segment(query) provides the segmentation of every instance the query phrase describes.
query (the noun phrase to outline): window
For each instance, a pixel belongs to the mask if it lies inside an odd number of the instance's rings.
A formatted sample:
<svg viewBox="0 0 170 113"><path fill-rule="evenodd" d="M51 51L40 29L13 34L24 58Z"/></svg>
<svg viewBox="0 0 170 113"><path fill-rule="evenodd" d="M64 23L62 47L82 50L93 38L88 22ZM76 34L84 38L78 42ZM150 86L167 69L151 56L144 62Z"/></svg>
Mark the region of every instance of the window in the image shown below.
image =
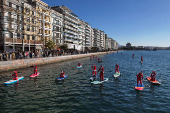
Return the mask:
<svg viewBox="0 0 170 113"><path fill-rule="evenodd" d="M17 38L20 39L20 33L17 33Z"/></svg>
<svg viewBox="0 0 170 113"><path fill-rule="evenodd" d="M27 22L30 22L30 17L27 17Z"/></svg>
<svg viewBox="0 0 170 113"><path fill-rule="evenodd" d="M30 11L27 7L26 12L30 14Z"/></svg>
<svg viewBox="0 0 170 113"><path fill-rule="evenodd" d="M18 14L17 16L17 20L20 20L20 16Z"/></svg>
<svg viewBox="0 0 170 113"><path fill-rule="evenodd" d="M19 10L19 6L17 5L16 4L16 9Z"/></svg>
<svg viewBox="0 0 170 113"><path fill-rule="evenodd" d="M21 35L21 39L24 39L24 35L22 33Z"/></svg>
<svg viewBox="0 0 170 113"><path fill-rule="evenodd" d="M17 31L21 30L20 29L20 26L17 26Z"/></svg>
<svg viewBox="0 0 170 113"><path fill-rule="evenodd" d="M9 3L9 7L12 7L12 3L10 1Z"/></svg>
<svg viewBox="0 0 170 113"><path fill-rule="evenodd" d="M34 15L34 11L32 11L32 15Z"/></svg>
<svg viewBox="0 0 170 113"><path fill-rule="evenodd" d="M21 11L23 12L23 7L21 7Z"/></svg>
<svg viewBox="0 0 170 113"><path fill-rule="evenodd" d="M27 31L30 31L30 26L27 26Z"/></svg>
<svg viewBox="0 0 170 113"><path fill-rule="evenodd" d="M30 35L27 35L27 40L30 40Z"/></svg>
<svg viewBox="0 0 170 113"><path fill-rule="evenodd" d="M33 20L32 18L32 23L35 24L34 18Z"/></svg>
<svg viewBox="0 0 170 113"><path fill-rule="evenodd" d="M11 31L9 34L10 39L11 38L13 38L13 33Z"/></svg>
<svg viewBox="0 0 170 113"><path fill-rule="evenodd" d="M33 26L32 28L32 32L34 32L35 31Z"/></svg>
<svg viewBox="0 0 170 113"><path fill-rule="evenodd" d="M35 36L33 34L32 36L32 40L35 40Z"/></svg>

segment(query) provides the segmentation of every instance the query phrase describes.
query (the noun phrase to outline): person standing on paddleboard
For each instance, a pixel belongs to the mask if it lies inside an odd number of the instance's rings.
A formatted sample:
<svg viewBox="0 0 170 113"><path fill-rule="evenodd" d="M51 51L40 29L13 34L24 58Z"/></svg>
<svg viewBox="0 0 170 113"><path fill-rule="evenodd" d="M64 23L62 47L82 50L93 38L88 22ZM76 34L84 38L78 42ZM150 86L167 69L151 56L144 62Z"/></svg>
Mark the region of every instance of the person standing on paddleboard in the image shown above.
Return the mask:
<svg viewBox="0 0 170 113"><path fill-rule="evenodd" d="M101 66L98 71L99 72L100 70L100 81L103 81L104 79L104 68L101 64Z"/></svg>
<svg viewBox="0 0 170 113"><path fill-rule="evenodd" d="M143 71L141 71L137 76L136 74L137 78L137 85L139 85L139 81L142 86L143 75ZM141 79L142 79L142 80L141 81Z"/></svg>
<svg viewBox="0 0 170 113"><path fill-rule="evenodd" d="M90 61L92 58L92 56L90 56Z"/></svg>
<svg viewBox="0 0 170 113"><path fill-rule="evenodd" d="M118 63L116 63L115 68L115 73L118 72L119 74L119 67Z"/></svg>
<svg viewBox="0 0 170 113"><path fill-rule="evenodd" d="M78 67L82 66L81 65L80 61L78 64Z"/></svg>
<svg viewBox="0 0 170 113"><path fill-rule="evenodd" d="M11 75L14 77L13 80L17 80L18 79L17 72L18 71L13 71L15 72Z"/></svg>
<svg viewBox="0 0 170 113"><path fill-rule="evenodd" d="M143 56L141 56L141 63L143 63Z"/></svg>
<svg viewBox="0 0 170 113"><path fill-rule="evenodd" d="M65 73L62 71L60 75L61 78L65 77Z"/></svg>
<svg viewBox="0 0 170 113"><path fill-rule="evenodd" d="M134 52L132 56L134 59Z"/></svg>
<svg viewBox="0 0 170 113"><path fill-rule="evenodd" d="M154 70L151 74L151 81L155 81L156 79L155 78L156 74Z"/></svg>
<svg viewBox="0 0 170 113"><path fill-rule="evenodd" d="M37 64L35 64L34 67L34 74L38 75L37 74Z"/></svg>
<svg viewBox="0 0 170 113"><path fill-rule="evenodd" d="M96 71L96 67L95 64L91 67L92 69L92 75L96 77L97 73Z"/></svg>

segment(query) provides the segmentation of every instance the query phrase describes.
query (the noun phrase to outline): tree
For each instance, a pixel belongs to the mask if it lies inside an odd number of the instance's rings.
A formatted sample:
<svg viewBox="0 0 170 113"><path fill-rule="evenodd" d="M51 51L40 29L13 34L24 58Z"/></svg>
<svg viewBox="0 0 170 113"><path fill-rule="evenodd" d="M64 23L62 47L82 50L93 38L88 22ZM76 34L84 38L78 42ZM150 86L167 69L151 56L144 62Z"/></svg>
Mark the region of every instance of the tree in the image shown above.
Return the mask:
<svg viewBox="0 0 170 113"><path fill-rule="evenodd" d="M51 40L49 40L45 42L45 47L51 50L52 49L54 49L55 45L55 43Z"/></svg>
<svg viewBox="0 0 170 113"><path fill-rule="evenodd" d="M62 45L58 48L65 50L69 49L68 48L67 44L63 44L65 45Z"/></svg>
<svg viewBox="0 0 170 113"><path fill-rule="evenodd" d="M93 51L97 51L97 47L92 47L91 50Z"/></svg>

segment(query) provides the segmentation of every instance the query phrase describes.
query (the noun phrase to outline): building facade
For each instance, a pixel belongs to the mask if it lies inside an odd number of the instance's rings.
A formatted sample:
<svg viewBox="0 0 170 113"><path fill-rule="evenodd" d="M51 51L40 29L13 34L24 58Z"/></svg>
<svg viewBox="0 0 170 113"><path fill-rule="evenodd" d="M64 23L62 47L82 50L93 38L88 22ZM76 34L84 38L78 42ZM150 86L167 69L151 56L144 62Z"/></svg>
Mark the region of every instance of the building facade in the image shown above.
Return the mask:
<svg viewBox="0 0 170 113"><path fill-rule="evenodd" d="M63 14L63 38L64 44L67 44L68 45L68 49L72 49L81 50L82 46L83 45L79 45L79 36L78 38L79 34L78 28L79 20L77 15L76 15L69 9L65 6L56 6L52 7L52 9L62 14Z"/></svg>
<svg viewBox="0 0 170 113"><path fill-rule="evenodd" d="M39 49L40 48L37 48L42 46L42 41L37 39L37 32L36 27L37 29L36 20L36 8L31 4L25 0L1 0L0 8L1 20L0 25L1 23L0 34L0 46L2 52L7 51L31 51L29 50L35 51L35 49Z"/></svg>
<svg viewBox="0 0 170 113"><path fill-rule="evenodd" d="M63 15L53 10L51 10L51 19L52 33L52 40L55 44L58 48L61 44L62 46L64 42L63 37Z"/></svg>

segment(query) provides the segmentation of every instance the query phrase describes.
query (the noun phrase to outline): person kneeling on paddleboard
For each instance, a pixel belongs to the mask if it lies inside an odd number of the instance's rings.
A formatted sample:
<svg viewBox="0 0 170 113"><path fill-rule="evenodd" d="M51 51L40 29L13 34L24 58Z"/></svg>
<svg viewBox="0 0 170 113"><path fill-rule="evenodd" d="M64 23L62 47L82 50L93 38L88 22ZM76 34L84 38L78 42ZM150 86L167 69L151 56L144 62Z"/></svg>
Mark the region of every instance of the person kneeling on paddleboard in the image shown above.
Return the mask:
<svg viewBox="0 0 170 113"><path fill-rule="evenodd" d="M65 73L62 71L60 75L61 79L63 77L65 77Z"/></svg>
<svg viewBox="0 0 170 113"><path fill-rule="evenodd" d="M101 61L98 57L98 61L100 62Z"/></svg>
<svg viewBox="0 0 170 113"><path fill-rule="evenodd" d="M119 74L119 66L117 62L115 66L115 68L116 66L115 73L118 72Z"/></svg>
<svg viewBox="0 0 170 113"><path fill-rule="evenodd" d="M91 67L92 69L92 74L95 78L97 74L96 70L96 68L95 64Z"/></svg>
<svg viewBox="0 0 170 113"><path fill-rule="evenodd" d="M100 70L100 81L103 81L104 79L104 68L101 64L101 66L98 71L99 72Z"/></svg>
<svg viewBox="0 0 170 113"><path fill-rule="evenodd" d="M156 74L154 70L151 74L151 81L155 81L156 79L155 78Z"/></svg>
<svg viewBox="0 0 170 113"><path fill-rule="evenodd" d="M141 71L137 76L136 74L137 78L137 85L139 85L139 81L142 86L143 75L143 71ZM142 80L141 81L141 79L142 79Z"/></svg>
<svg viewBox="0 0 170 113"><path fill-rule="evenodd" d="M78 67L82 66L81 65L80 61L78 64Z"/></svg>
<svg viewBox="0 0 170 113"><path fill-rule="evenodd" d="M18 79L17 72L18 71L13 71L15 72L11 75L14 77L13 80L17 80Z"/></svg>
<svg viewBox="0 0 170 113"><path fill-rule="evenodd" d="M34 74L37 74L37 64L35 64L34 67Z"/></svg>

